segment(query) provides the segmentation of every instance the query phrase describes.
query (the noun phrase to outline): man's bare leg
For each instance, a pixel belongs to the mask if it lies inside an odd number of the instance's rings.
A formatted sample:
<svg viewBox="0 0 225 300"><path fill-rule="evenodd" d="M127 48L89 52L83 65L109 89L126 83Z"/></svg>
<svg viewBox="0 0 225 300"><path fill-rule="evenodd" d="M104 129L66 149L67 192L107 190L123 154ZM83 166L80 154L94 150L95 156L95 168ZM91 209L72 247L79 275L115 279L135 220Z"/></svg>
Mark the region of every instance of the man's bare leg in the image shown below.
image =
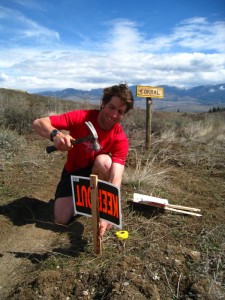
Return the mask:
<svg viewBox="0 0 225 300"><path fill-rule="evenodd" d="M55 200L54 210L54 213L55 223L65 225L69 223L71 219L74 215L74 208L72 196L68 197L64 197L58 198Z"/></svg>
<svg viewBox="0 0 225 300"><path fill-rule="evenodd" d="M102 155L98 155L95 159L94 164L92 169L92 173L99 176L97 177L102 180L107 181L109 180L111 165L112 165L112 161L110 156L106 154L100 154Z"/></svg>

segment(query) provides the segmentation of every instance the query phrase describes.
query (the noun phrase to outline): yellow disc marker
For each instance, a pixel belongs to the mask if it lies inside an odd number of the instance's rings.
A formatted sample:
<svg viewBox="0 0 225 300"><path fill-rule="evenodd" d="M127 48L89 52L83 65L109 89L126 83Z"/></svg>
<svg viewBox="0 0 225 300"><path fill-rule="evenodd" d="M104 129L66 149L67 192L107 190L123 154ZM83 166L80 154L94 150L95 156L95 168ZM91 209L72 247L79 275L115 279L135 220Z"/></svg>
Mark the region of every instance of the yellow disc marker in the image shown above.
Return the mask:
<svg viewBox="0 0 225 300"><path fill-rule="evenodd" d="M123 239L127 239L129 235L128 232L129 231L117 231L116 234L117 238L123 240Z"/></svg>

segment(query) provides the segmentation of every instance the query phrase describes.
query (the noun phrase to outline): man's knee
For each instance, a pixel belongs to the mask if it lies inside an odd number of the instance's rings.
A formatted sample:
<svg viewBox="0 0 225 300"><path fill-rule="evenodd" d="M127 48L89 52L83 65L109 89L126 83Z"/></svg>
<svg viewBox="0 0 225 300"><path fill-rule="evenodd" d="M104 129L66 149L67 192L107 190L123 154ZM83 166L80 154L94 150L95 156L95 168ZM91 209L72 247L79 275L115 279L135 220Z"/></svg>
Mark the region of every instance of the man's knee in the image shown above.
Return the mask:
<svg viewBox="0 0 225 300"><path fill-rule="evenodd" d="M64 214L62 214L54 213L54 220L56 224L65 225L66 225L70 222L71 218Z"/></svg>
<svg viewBox="0 0 225 300"><path fill-rule="evenodd" d="M112 161L111 157L107 154L100 154L102 155L98 155L95 159L94 163L93 168L94 169L98 170L102 172L106 172L110 171L112 163Z"/></svg>
<svg viewBox="0 0 225 300"><path fill-rule="evenodd" d="M92 173L98 175L100 179L105 180L107 181L109 177L110 172L112 164L112 160L110 156L107 154L100 154L102 155L98 155L95 159L94 164L92 169Z"/></svg>
<svg viewBox="0 0 225 300"><path fill-rule="evenodd" d="M66 197L64 198L60 198L56 199L54 207L54 217L55 223L65 225L67 225L70 221L74 214L74 209L73 204L72 197Z"/></svg>

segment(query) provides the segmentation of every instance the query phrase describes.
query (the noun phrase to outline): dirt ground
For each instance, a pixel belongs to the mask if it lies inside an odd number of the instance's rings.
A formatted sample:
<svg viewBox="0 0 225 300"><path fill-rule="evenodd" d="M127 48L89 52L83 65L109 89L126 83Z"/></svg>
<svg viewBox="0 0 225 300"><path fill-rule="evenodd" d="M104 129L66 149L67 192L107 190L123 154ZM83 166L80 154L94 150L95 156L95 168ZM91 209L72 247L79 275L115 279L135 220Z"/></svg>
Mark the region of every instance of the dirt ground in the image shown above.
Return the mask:
<svg viewBox="0 0 225 300"><path fill-rule="evenodd" d="M168 167L169 180L160 194L157 189L153 195L165 197L173 204L178 204L200 208L203 216L199 217L189 216L138 205L132 205L130 201L134 192L143 192L126 183L121 190L123 218L123 229L129 231L129 238L124 241L118 240L115 235L117 228L113 228L103 237L103 254L99 257L93 253L91 218L77 216L69 226L60 226L53 223L53 204L54 192L65 158L64 154L58 153L47 155L44 150L46 143L37 138L28 140L24 152L1 163L0 173L0 299L108 299L112 300L121 299L187 299L224 299L224 275L225 225L224 213L225 185L225 154L219 153L212 164L203 159L193 161L182 158L184 151L180 146L170 150L174 153L173 159L167 160L165 167ZM132 157L127 162L132 166Z"/></svg>

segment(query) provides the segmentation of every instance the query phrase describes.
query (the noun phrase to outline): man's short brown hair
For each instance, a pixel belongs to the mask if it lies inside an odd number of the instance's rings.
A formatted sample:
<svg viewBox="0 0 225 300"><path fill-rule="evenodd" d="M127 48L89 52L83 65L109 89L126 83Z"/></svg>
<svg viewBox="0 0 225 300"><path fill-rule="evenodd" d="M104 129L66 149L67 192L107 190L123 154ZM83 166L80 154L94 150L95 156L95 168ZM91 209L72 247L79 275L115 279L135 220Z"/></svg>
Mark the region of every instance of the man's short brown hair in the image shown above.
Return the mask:
<svg viewBox="0 0 225 300"><path fill-rule="evenodd" d="M118 84L120 85L116 85L109 87L105 88L103 91L102 103L105 104L106 104L110 101L113 96L116 96L120 98L123 103L127 105L125 113L126 113L131 109L133 108L134 99L131 91L128 87L127 84Z"/></svg>

